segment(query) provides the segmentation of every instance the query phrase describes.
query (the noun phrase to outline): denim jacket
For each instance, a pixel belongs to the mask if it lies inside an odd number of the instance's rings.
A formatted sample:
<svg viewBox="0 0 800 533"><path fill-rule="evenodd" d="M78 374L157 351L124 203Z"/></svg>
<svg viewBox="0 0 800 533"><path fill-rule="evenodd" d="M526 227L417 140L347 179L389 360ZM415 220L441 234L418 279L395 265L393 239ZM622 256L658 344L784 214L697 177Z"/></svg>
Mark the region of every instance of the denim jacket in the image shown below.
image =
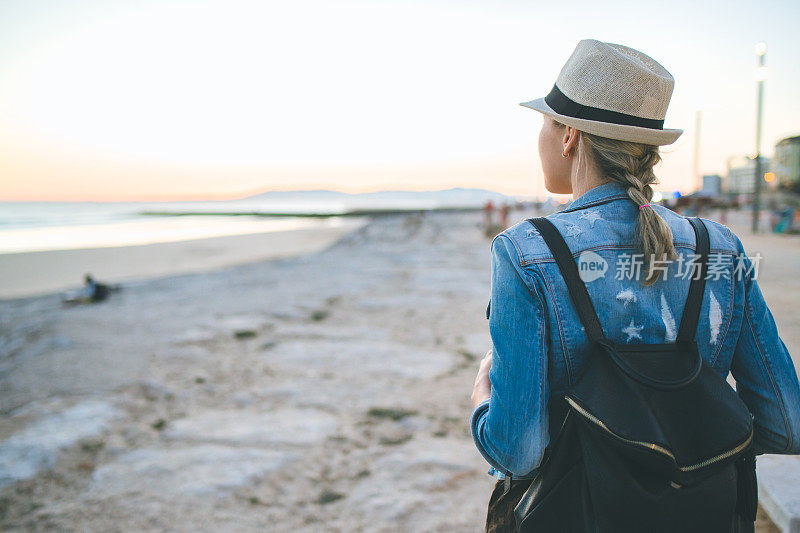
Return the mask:
<svg viewBox="0 0 800 533"><path fill-rule="evenodd" d="M492 258L489 327L493 352L490 372L491 396L472 411L471 430L476 447L491 466L489 473L501 479L509 472L514 478L534 478L549 440L547 401L553 395L563 395L583 368L588 352L588 341L554 259L535 227L523 220L497 235L491 243ZM711 246L705 289L696 338L701 355L723 378L732 373L738 393L754 416L756 453L800 454L800 387L794 365L756 281L760 256L747 256L738 237L723 225L706 219ZM638 207L630 200L623 185L607 183L585 192L566 208L547 217L558 228L572 251L607 338L618 343L673 343L693 274L695 234L688 220L665 207L652 205L671 228L678 259L660 264L666 275L651 286L643 286L644 268L634 243Z"/></svg>

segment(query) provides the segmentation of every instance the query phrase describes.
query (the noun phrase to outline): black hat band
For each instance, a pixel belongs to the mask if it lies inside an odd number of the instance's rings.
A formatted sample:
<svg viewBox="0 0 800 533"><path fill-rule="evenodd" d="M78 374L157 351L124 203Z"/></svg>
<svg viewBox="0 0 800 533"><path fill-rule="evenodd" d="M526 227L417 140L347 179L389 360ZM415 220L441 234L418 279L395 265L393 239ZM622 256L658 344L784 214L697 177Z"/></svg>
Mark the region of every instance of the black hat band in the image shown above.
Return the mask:
<svg viewBox="0 0 800 533"><path fill-rule="evenodd" d="M642 127L652 129L663 130L664 120L649 119L627 114L580 104L569 98L554 84L553 89L544 99L548 106L556 112L562 115L575 118L632 126Z"/></svg>

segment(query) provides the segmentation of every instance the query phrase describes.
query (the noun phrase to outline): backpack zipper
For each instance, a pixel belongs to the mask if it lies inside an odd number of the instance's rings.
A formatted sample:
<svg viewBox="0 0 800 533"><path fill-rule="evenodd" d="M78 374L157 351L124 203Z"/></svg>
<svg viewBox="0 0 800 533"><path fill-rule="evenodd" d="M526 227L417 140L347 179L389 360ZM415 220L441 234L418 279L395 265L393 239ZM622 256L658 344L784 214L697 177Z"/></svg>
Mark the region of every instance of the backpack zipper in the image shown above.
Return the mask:
<svg viewBox="0 0 800 533"><path fill-rule="evenodd" d="M746 448L751 443L753 436L753 430L751 429L750 433L745 441L738 445L738 446L709 459L703 461L694 465L690 465L685 467L678 467L683 471L690 471L702 468L714 462L725 459L737 454Z"/></svg>
<svg viewBox="0 0 800 533"><path fill-rule="evenodd" d="M574 400L567 396L565 398L572 407L586 418L604 430L609 434L624 442L641 446L658 452L669 457L672 461L676 461L674 454L664 447L654 443L643 441L632 440L621 436L609 429L602 420L593 415L581 406ZM733 448L713 457L692 465L682 466L678 466L679 470L686 472L696 470L704 467L737 454L748 446L752 440L753 436L752 428L749 434L745 441Z"/></svg>

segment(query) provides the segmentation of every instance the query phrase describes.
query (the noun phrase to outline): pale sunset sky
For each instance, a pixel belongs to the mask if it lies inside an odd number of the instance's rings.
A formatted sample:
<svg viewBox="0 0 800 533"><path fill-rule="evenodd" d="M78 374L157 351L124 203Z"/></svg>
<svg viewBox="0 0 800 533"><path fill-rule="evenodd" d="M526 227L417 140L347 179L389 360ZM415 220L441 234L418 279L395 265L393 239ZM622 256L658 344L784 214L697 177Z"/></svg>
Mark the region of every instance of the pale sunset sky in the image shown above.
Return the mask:
<svg viewBox="0 0 800 533"><path fill-rule="evenodd" d="M354 192L390 189L423 190L473 186L518 195L544 194L536 141L543 116L517 103L546 95L579 39L592 38L629 45L651 55L671 72L677 81L664 127L686 130L676 143L662 148L663 163L656 168L663 191L692 190L695 110L703 110L700 173L725 173L726 157L754 153L756 93L754 44L768 42L762 153L770 157L779 138L800 133L800 1L547 2L519 1L393 0L176 1L0 0L0 200L145 200L234 198L267 190L322 188Z"/></svg>

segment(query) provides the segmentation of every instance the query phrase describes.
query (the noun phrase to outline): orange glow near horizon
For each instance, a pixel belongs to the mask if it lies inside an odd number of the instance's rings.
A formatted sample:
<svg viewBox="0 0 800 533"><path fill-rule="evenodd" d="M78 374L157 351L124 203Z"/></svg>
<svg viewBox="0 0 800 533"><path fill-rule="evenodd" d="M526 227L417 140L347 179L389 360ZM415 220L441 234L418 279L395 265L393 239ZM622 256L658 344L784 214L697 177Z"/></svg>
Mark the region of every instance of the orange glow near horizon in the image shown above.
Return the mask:
<svg viewBox="0 0 800 533"><path fill-rule="evenodd" d="M674 75L676 83L665 126L686 130L676 143L662 148L663 162L656 168L661 190L689 192L693 184L694 113L704 110L699 172L723 174L727 157L752 152L755 97L753 44L769 35L763 154L768 156L776 141L800 129L800 107L794 105L800 74L795 57L800 41L790 22L800 16L800 7L767 0L755 16L747 6L731 6L721 26L717 8L688 2L653 11L670 31L657 33L639 23L644 13L628 11L620 0L601 5L578 0L584 16L565 29L542 22L562 17L561 7L516 3L480 4L403 2L388 0L299 0L289 3L248 0L148 0L126 3L76 2L44 5L16 0L0 3L0 201L126 201L231 200L271 190L322 189L356 193L383 190L438 190L456 187L488 189L511 195L545 196L536 142L542 116L517 104L546 94L578 40L587 37L628 44L653 56ZM711 97L709 87L726 87ZM685 24L689 9L696 24Z"/></svg>
<svg viewBox="0 0 800 533"><path fill-rule="evenodd" d="M226 168L195 170L173 166L165 167L156 166L128 165L113 166L113 163L96 163L94 169L109 169L90 176L85 174L71 175L66 169L75 168L69 164L45 166L42 175L26 175L45 184L44 190L34 194L3 194L0 201L178 201L233 200L272 191L328 190L355 194L388 190L425 191L459 188L487 189L513 196L532 196L537 188L534 180L541 180L541 170L537 173L527 167L536 162L518 161L514 162L486 160L462 163L414 164L395 165L389 168L364 166L322 170L291 167L275 170L270 175L257 171L239 170L235 187L226 187ZM84 185L80 190L69 193L59 191L47 192L49 183L56 184L80 179ZM159 193L137 191L137 186L145 179L154 184L162 183ZM116 176L118 183L111 191L106 177L109 173ZM381 175L381 182L370 184L370 176ZM498 177L493 187L486 175ZM261 185L272 181L276 186ZM182 192L194 189L204 192ZM318 178L324 172L325 180ZM447 179L452 175L459 179Z"/></svg>

